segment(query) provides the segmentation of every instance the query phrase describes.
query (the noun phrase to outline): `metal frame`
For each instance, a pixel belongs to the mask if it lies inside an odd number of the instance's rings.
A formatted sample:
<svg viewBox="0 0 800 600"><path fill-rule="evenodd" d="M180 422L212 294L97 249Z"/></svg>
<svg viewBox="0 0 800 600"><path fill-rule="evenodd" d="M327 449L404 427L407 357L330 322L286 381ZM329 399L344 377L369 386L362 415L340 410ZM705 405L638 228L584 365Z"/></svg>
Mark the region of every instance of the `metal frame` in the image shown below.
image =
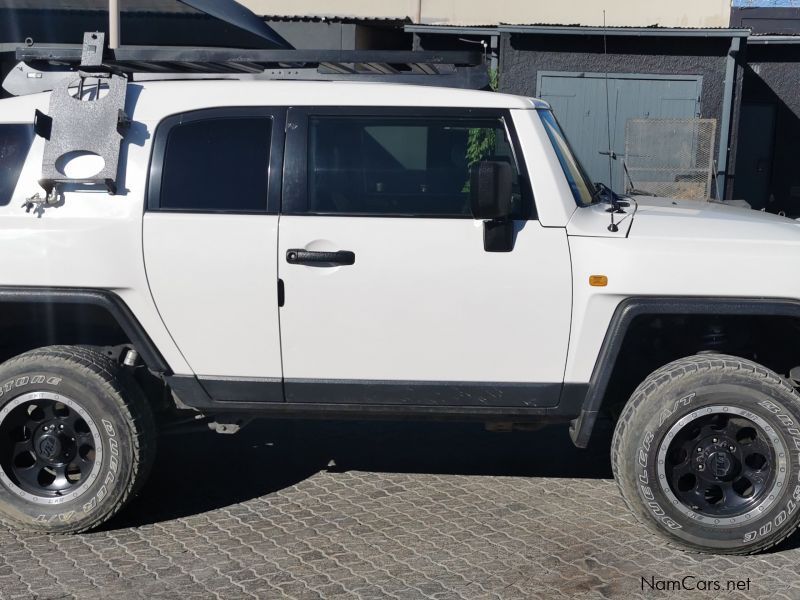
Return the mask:
<svg viewBox="0 0 800 600"><path fill-rule="evenodd" d="M678 123L692 120L699 124L706 122L711 126L712 142L709 146L708 160L709 168L697 168L697 167L681 169L684 172L690 173L692 172L706 175L705 188L705 200L711 200L712 182L716 175L714 167L714 142L716 139L716 128L717 124L716 119L695 117L694 119L667 118L663 119L637 118L629 119L626 123L624 168L630 179L635 179L638 183L639 177L633 178L629 173L654 172L673 172L674 168L668 167L631 167L629 158L630 150L628 136L628 125L632 122L645 122L649 121L670 122ZM631 192L633 189L626 189L626 192ZM696 143L693 148L696 150Z"/></svg>
<svg viewBox="0 0 800 600"><path fill-rule="evenodd" d="M726 70L724 86L724 92L720 130L720 135L716 176L717 199L724 201L727 189L727 171L730 140L731 124L733 113L733 100L736 75L736 63L741 44L741 38L737 37L731 40L731 45L726 60Z"/></svg>
<svg viewBox="0 0 800 600"><path fill-rule="evenodd" d="M488 70L482 52L470 51L429 52L424 51L321 50L249 49L190 47L122 46L116 49L105 49L100 64L89 66L82 62L83 46L61 45L17 47L16 59L44 73L55 71L67 73L78 70L100 70L128 76L135 80L169 78L179 74L192 78L272 79L285 80L344 80L397 82L484 90L489 84Z"/></svg>

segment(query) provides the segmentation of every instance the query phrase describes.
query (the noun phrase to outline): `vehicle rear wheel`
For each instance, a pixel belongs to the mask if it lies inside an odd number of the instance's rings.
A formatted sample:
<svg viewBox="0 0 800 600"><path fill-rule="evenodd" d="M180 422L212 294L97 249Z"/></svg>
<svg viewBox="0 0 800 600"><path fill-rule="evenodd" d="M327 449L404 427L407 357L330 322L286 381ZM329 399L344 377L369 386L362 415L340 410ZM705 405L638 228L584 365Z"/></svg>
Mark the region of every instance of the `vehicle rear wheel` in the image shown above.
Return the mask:
<svg viewBox="0 0 800 600"><path fill-rule="evenodd" d="M800 397L786 380L761 365L734 356L704 355L677 360L654 372L635 391L625 407L616 428L612 445L612 466L624 499L641 522L673 543L695 551L746 555L766 549L790 535L800 523Z"/></svg>
<svg viewBox="0 0 800 600"><path fill-rule="evenodd" d="M129 374L113 361L98 351L82 347L52 346L25 353L0 365L0 518L15 527L54 533L78 532L98 526L119 511L141 485L149 469L155 448L155 430L152 416L140 388Z"/></svg>

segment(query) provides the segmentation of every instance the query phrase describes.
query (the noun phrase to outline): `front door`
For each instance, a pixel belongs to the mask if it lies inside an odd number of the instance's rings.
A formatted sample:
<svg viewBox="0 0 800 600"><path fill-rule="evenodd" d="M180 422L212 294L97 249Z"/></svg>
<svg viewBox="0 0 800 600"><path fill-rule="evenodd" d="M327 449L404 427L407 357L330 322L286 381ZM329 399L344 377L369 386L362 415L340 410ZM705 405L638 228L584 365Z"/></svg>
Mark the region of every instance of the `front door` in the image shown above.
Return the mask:
<svg viewBox="0 0 800 600"><path fill-rule="evenodd" d="M571 278L566 234L563 228L544 228L537 221L531 192L509 111L457 109L326 109L292 109L289 114L283 204L279 230L278 271L284 286L284 303L280 311L284 386L287 402L367 403L545 407L557 404L564 372L571 305ZM484 249L484 223L471 217L469 197L470 166L483 159L510 161L514 169L515 244L511 252L489 252Z"/></svg>

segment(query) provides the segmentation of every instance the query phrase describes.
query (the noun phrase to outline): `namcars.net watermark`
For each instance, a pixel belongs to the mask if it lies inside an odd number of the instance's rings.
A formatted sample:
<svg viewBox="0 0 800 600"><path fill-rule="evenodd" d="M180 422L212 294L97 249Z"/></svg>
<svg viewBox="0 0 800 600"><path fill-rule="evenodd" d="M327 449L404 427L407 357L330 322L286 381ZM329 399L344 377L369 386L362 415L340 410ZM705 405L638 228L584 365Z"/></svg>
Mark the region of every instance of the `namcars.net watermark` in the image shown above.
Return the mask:
<svg viewBox="0 0 800 600"><path fill-rule="evenodd" d="M680 591L708 591L723 592L750 591L751 587L751 578L741 580L725 579L720 580L712 579L705 579L690 575L683 576L685 577L670 579L664 579L653 576L647 577L641 577L641 587L642 591L665 591L669 592Z"/></svg>

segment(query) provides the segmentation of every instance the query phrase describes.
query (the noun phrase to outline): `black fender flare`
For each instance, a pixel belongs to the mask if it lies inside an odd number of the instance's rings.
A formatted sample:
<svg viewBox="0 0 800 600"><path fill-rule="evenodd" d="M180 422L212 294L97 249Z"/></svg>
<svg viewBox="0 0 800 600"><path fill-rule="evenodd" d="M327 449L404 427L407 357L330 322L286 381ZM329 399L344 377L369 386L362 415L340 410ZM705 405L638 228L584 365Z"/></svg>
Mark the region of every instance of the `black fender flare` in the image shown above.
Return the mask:
<svg viewBox="0 0 800 600"><path fill-rule="evenodd" d="M172 372L167 362L131 310L119 296L111 291L81 288L16 287L0 286L0 304L8 302L24 302L42 304L54 304L91 305L105 309L117 323L136 349L144 362L151 371L167 375Z"/></svg>
<svg viewBox="0 0 800 600"><path fill-rule="evenodd" d="M653 314L770 316L800 317L800 301L793 299L771 298L675 297L628 297L617 306L610 322L594 367L580 413L570 424L570 436L577 447L586 448L588 444L626 333L632 322L637 316Z"/></svg>

